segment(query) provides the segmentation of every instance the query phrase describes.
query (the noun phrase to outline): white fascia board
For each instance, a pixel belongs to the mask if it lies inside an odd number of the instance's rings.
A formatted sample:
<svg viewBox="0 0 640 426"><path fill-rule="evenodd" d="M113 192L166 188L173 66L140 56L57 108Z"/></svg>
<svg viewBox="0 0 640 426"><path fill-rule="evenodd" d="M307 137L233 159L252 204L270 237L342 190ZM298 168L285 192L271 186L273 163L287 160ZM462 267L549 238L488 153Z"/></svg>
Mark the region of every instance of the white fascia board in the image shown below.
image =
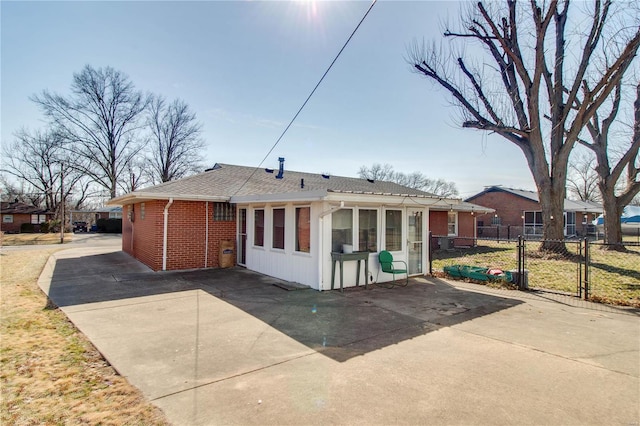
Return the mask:
<svg viewBox="0 0 640 426"><path fill-rule="evenodd" d="M239 196L234 196L230 198L229 202L236 204L263 203L292 202L302 202L319 201L325 199L327 192L324 190L319 190L315 191L294 192L288 193L262 194Z"/></svg>
<svg viewBox="0 0 640 426"><path fill-rule="evenodd" d="M168 200L171 198L175 201L202 201L225 202L229 201L229 196L211 196L192 194L179 195L166 193L153 193L137 192L135 193L131 193L118 197L112 199L106 202L106 205L120 206L140 202L155 200Z"/></svg>
<svg viewBox="0 0 640 426"><path fill-rule="evenodd" d="M448 209L451 203L455 204L460 200L442 199L434 197L426 197L402 195L369 194L340 192L329 192L325 200L331 202L343 202L351 204L367 204L384 205L388 207L397 206L408 207L427 207L431 208L436 207L445 207Z"/></svg>

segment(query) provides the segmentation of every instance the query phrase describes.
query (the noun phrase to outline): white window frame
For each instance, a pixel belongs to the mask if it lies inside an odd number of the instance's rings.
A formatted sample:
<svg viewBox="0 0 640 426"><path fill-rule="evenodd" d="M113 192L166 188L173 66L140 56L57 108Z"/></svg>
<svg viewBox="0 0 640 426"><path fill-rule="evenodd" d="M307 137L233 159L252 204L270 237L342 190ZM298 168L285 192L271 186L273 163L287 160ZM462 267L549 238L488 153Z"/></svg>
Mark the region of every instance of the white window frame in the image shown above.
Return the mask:
<svg viewBox="0 0 640 426"><path fill-rule="evenodd" d="M3 223L13 223L13 214L6 214L4 215L3 216Z"/></svg>
<svg viewBox="0 0 640 426"><path fill-rule="evenodd" d="M370 208L364 207L357 209L357 221L356 238L358 245L357 249L360 251L364 251L366 249L360 245L360 233L361 231L360 214L361 211L371 211L375 212L375 250L368 252L373 253L378 252L380 247L380 229L379 225L380 221L380 209L373 207Z"/></svg>
<svg viewBox="0 0 640 426"><path fill-rule="evenodd" d="M447 216L447 235L450 236L458 236L458 212L452 211L448 211ZM453 234L450 230L451 223L449 219L452 217L453 216L454 220L453 227L454 227Z"/></svg>
<svg viewBox="0 0 640 426"><path fill-rule="evenodd" d="M310 254L312 245L311 238L311 205L295 205L294 208L294 252L299 253ZM309 247L307 251L303 251L299 250L299 236L298 209L307 209L309 212L309 227L308 231L309 235Z"/></svg>
<svg viewBox="0 0 640 426"><path fill-rule="evenodd" d="M46 222L47 221L46 216L47 215L39 214L31 214L31 224L38 225L39 225Z"/></svg>
<svg viewBox="0 0 640 426"><path fill-rule="evenodd" d="M523 218L524 235L542 235L543 231L542 230L543 228L542 211L527 210L523 212L524 220ZM533 214L534 222L527 222L527 214ZM536 217L539 217L540 223L536 222ZM527 232L532 229L533 229L533 232Z"/></svg>
<svg viewBox="0 0 640 426"><path fill-rule="evenodd" d="M383 211L381 221L382 219L383 227L381 230L381 232L384 237L384 250L398 252L402 252L404 248L405 230L405 218L406 214L404 209L389 208L385 208ZM388 247L387 234L387 211L396 211L400 213L400 248L397 250L392 250Z"/></svg>
<svg viewBox="0 0 640 426"><path fill-rule="evenodd" d="M286 232L287 210L285 207L275 207L271 209L271 248L275 250L285 250L286 246ZM282 247L275 247L276 239L276 225L275 212L278 211L282 211L283 216L282 231Z"/></svg>
<svg viewBox="0 0 640 426"><path fill-rule="evenodd" d="M342 243L347 244L354 245L354 231L356 224L356 213L357 209L351 208L342 208L332 213L331 230L331 247L332 251L337 249L339 253L342 251L342 247L337 247L334 249L333 233L335 230L344 229L342 228L334 228L335 223L334 219L334 215L339 212L347 211L351 211L351 224L350 233L345 233L345 237L346 236L350 235L351 242L348 242L348 239Z"/></svg>
<svg viewBox="0 0 640 426"><path fill-rule="evenodd" d="M252 247L259 247L263 248L265 244L265 237L266 217L265 208L253 208L253 236ZM257 226L256 215L258 211L262 211L262 243L257 245L256 239L258 234L257 231Z"/></svg>

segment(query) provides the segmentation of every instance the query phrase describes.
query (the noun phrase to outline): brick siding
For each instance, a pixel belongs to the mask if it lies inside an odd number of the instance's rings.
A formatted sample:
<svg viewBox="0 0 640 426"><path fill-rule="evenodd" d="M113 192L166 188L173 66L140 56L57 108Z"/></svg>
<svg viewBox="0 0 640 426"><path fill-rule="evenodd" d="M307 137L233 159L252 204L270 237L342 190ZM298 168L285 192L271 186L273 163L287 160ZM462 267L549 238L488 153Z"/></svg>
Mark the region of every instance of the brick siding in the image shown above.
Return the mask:
<svg viewBox="0 0 640 426"><path fill-rule="evenodd" d="M235 247L236 221L213 221L213 203L208 202L208 215L206 202L190 201L175 201L168 209L167 238L167 249L166 270L190 269L219 266L219 249L221 240L232 240ZM156 271L162 269L164 210L168 200L144 202L144 219L142 219L142 203L136 203L133 208L134 222L129 221L130 204L123 209L123 250ZM208 218L208 239L207 236L207 216Z"/></svg>
<svg viewBox="0 0 640 426"><path fill-rule="evenodd" d="M467 200L476 204L494 209L495 213L481 215L477 215L478 225L486 227L492 226L492 220L496 214L500 219L500 225L504 227L511 226L522 232L523 222L524 222L522 217L525 211L542 211L540 203L506 192L497 191L485 193ZM591 223L597 216L592 213L587 213L587 223L583 224L585 212L576 212L576 231L577 235L586 235L587 231L587 225Z"/></svg>

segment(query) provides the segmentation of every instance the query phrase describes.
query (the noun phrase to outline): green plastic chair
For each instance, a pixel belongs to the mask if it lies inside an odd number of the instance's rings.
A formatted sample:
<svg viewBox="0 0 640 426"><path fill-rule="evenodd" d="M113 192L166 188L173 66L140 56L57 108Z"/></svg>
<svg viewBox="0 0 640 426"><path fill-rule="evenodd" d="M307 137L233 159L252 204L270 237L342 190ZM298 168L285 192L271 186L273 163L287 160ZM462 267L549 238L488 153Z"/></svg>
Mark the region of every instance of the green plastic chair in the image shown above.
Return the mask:
<svg viewBox="0 0 640 426"><path fill-rule="evenodd" d="M387 251L381 251L378 256L380 267L383 273L388 273L393 275L393 285L399 285L406 286L408 283L408 271L406 262L402 261L394 261L391 253ZM396 275L401 275L404 274L405 278L404 284L396 281ZM396 264L403 264L405 268L399 268L393 265Z"/></svg>

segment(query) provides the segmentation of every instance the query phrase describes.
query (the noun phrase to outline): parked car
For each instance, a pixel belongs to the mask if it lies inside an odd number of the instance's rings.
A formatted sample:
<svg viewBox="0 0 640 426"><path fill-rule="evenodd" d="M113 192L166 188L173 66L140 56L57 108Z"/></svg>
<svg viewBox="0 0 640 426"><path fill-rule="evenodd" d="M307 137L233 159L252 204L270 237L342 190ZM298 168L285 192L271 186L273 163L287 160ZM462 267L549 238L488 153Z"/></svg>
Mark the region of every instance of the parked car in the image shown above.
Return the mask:
<svg viewBox="0 0 640 426"><path fill-rule="evenodd" d="M86 222L83 221L73 222L73 231L74 233L81 232L88 232L88 226Z"/></svg>

